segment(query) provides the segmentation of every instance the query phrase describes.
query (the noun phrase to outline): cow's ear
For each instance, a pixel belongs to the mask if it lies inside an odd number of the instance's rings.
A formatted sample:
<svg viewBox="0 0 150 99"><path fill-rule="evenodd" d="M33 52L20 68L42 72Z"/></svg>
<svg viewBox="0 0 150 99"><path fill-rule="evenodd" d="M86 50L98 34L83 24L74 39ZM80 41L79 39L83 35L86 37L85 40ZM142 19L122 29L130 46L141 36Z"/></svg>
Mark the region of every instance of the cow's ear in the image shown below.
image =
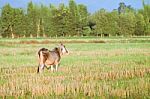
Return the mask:
<svg viewBox="0 0 150 99"><path fill-rule="evenodd" d="M61 43L60 41L60 45L63 45L62 41Z"/></svg>
<svg viewBox="0 0 150 99"><path fill-rule="evenodd" d="M56 50L58 50L57 46L55 49Z"/></svg>
<svg viewBox="0 0 150 99"><path fill-rule="evenodd" d="M56 47L53 49L56 51L59 49Z"/></svg>

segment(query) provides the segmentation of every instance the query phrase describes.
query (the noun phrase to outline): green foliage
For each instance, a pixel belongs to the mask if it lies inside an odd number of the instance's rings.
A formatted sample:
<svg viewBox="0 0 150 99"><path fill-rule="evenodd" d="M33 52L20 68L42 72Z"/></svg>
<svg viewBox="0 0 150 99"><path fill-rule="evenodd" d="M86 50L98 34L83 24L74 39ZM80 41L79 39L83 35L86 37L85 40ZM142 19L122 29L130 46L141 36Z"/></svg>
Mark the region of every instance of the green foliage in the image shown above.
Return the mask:
<svg viewBox="0 0 150 99"><path fill-rule="evenodd" d="M95 20L96 25L95 29L95 33L102 34L105 32L105 26L106 26L108 21L107 20L106 16L107 12L106 13L105 9L101 9L101 10L95 13L93 17L94 22Z"/></svg>
<svg viewBox="0 0 150 99"><path fill-rule="evenodd" d="M88 27L83 27L83 36L89 36L91 32L91 28L87 26Z"/></svg>
<svg viewBox="0 0 150 99"><path fill-rule="evenodd" d="M13 8L8 4L6 5L2 8L1 19L2 24L1 22L2 26L1 24L3 30L2 35L2 36L6 37L11 36L12 29L11 31L13 23Z"/></svg>
<svg viewBox="0 0 150 99"><path fill-rule="evenodd" d="M0 36L5 37L13 37L11 38L18 37L47 37L66 36L81 36L85 35L102 36L115 36L120 35L124 36L139 35L150 35L150 5L146 4L143 1L143 9L138 10L138 11L133 8L129 5L127 5L123 2L122 1L119 5L118 10L114 10L110 12L106 11L105 9L101 9L98 11L90 15L88 11L86 6L82 4L78 4L73 0L69 0L69 2L68 6L67 6L62 3L57 6L57 7L51 4L49 6L33 4L32 1L28 3L27 8L28 9L14 8L12 7L8 4L2 7L0 17Z"/></svg>
<svg viewBox="0 0 150 99"><path fill-rule="evenodd" d="M100 35L105 34L116 35L118 32L118 23L117 23L119 16L118 18L118 13L115 11L114 11L110 13L105 10L106 9L101 9L101 10L95 13L94 16L93 20L95 20L96 24L95 30L96 32L94 33L102 34Z"/></svg>
<svg viewBox="0 0 150 99"><path fill-rule="evenodd" d="M136 15L136 20L135 31L135 35L144 35L145 33L144 32L145 24L143 15L141 15L140 13Z"/></svg>
<svg viewBox="0 0 150 99"><path fill-rule="evenodd" d="M135 24L136 20L135 22L135 15L133 13L130 13L126 14L121 14L120 13L118 22L119 28L119 34L125 36L130 36L134 34Z"/></svg>
<svg viewBox="0 0 150 99"><path fill-rule="evenodd" d="M79 15L77 5L74 0L70 0L69 3L70 19L71 32L70 30L71 34L71 35L75 35L76 34L78 30L79 20Z"/></svg>
<svg viewBox="0 0 150 99"><path fill-rule="evenodd" d="M78 13L79 13L79 22L78 22L78 26L77 27L78 27L78 35L82 35L82 34L85 34L86 35L86 33L85 33L86 31L84 31L85 30L84 27L87 28L87 24L88 24L88 16L90 15L88 14L87 7L82 4L80 4L78 5ZM90 31L90 33L87 33L87 36L89 34L92 32ZM84 30L82 31L82 29ZM88 29L88 30L90 30ZM89 31L88 31L89 32Z"/></svg>
<svg viewBox="0 0 150 99"><path fill-rule="evenodd" d="M39 16L38 11L38 7L33 5L32 1L30 2L29 3L27 9L27 25L28 23L26 34L27 32L27 36L32 35L30 34L34 35L33 34L38 36L39 35L38 32Z"/></svg>

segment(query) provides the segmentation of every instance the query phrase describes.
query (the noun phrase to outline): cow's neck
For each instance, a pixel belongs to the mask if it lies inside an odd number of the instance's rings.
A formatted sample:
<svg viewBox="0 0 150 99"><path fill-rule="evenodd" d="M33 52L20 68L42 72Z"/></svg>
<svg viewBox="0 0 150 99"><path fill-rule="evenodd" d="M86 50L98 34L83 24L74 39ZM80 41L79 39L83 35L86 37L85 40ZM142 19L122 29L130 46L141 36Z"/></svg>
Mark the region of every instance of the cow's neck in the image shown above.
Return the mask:
<svg viewBox="0 0 150 99"><path fill-rule="evenodd" d="M60 58L61 58L62 54L61 49L58 47L57 53Z"/></svg>

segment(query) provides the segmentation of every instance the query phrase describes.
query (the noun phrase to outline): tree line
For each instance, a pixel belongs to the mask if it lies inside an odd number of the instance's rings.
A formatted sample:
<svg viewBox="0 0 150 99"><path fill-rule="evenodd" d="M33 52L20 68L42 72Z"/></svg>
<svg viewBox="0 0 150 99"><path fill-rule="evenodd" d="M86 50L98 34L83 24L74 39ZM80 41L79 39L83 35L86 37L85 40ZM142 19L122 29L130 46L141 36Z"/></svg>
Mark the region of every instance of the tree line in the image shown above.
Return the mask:
<svg viewBox="0 0 150 99"><path fill-rule="evenodd" d="M122 2L118 5L118 9L115 9L111 12L104 9L101 9L91 14L88 11L86 6L82 4L78 4L73 0L69 0L69 4L67 6L62 3L57 6L50 4L49 6L33 4L33 1L29 2L27 8L14 8L9 5L11 4L5 4L7 5L3 6L0 12L0 36L3 37L13 37L11 38L18 37L46 37L67 36L132 36L134 35L139 36L143 36L150 35L150 5L144 3L144 0L143 3L143 8L138 10L136 10L129 5L126 5L126 4Z"/></svg>

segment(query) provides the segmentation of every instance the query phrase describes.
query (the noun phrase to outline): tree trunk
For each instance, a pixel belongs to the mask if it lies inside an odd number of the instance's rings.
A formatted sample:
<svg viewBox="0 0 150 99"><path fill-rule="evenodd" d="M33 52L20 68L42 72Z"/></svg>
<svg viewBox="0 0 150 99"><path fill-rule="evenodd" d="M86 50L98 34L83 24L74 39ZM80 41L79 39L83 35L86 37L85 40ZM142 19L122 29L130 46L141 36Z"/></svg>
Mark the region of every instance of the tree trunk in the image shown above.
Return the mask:
<svg viewBox="0 0 150 99"><path fill-rule="evenodd" d="M43 37L46 37L44 30L44 26L42 24L42 29Z"/></svg>
<svg viewBox="0 0 150 99"><path fill-rule="evenodd" d="M24 34L23 38L26 38L26 35Z"/></svg>
<svg viewBox="0 0 150 99"><path fill-rule="evenodd" d="M14 38L14 34L13 31L12 26L10 26L11 37Z"/></svg>
<svg viewBox="0 0 150 99"><path fill-rule="evenodd" d="M39 37L40 29L40 19L37 25L37 39Z"/></svg>
<svg viewBox="0 0 150 99"><path fill-rule="evenodd" d="M44 32L43 35L44 39L46 36Z"/></svg>
<svg viewBox="0 0 150 99"><path fill-rule="evenodd" d="M14 38L14 33L11 33L11 37Z"/></svg>
<svg viewBox="0 0 150 99"><path fill-rule="evenodd" d="M34 35L30 34L30 38L33 38L33 36Z"/></svg>

